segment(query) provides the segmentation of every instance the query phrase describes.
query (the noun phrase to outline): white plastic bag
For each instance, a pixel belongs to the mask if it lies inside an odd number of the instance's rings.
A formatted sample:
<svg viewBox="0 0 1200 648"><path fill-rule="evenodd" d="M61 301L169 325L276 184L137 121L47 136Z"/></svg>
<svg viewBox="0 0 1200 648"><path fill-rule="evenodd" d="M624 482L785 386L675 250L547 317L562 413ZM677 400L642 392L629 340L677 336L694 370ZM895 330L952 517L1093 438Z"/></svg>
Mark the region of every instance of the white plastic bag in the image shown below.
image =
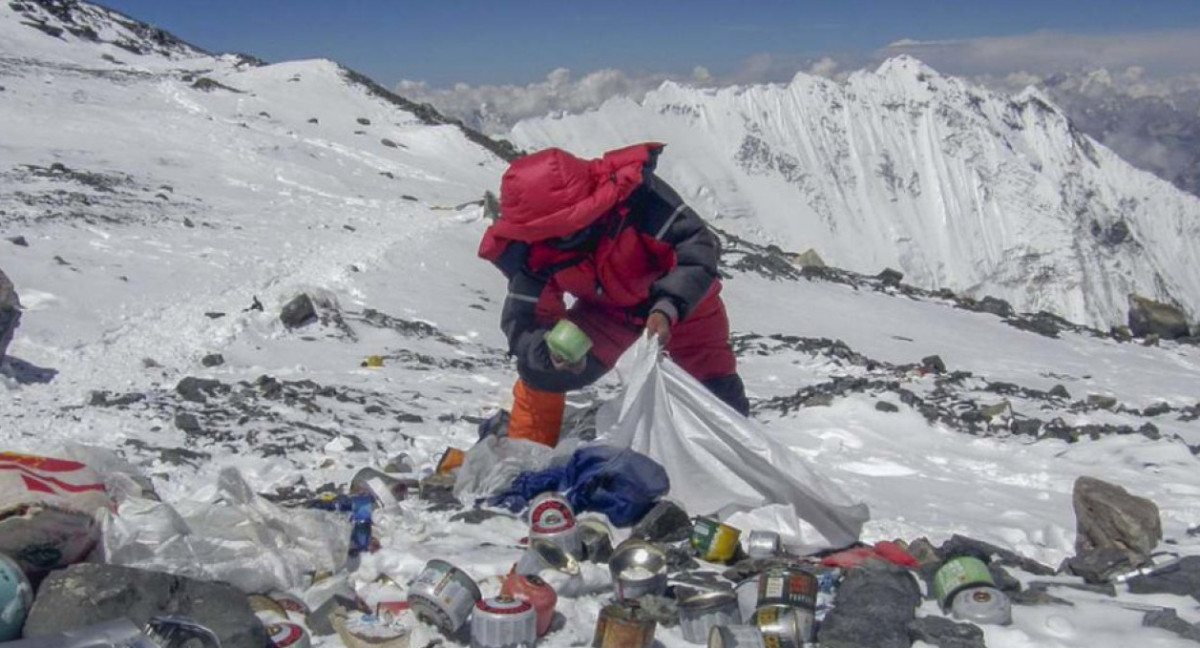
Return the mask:
<svg viewBox="0 0 1200 648"><path fill-rule="evenodd" d="M204 579L225 581L248 593L305 588L312 572L335 572L344 564L349 547L350 525L345 516L317 510L280 508L254 493L236 469L224 468L218 477L218 495L215 501L185 500L174 505L131 497L121 504L117 514L104 517L102 537L104 562Z"/></svg>
<svg viewBox="0 0 1200 648"><path fill-rule="evenodd" d="M529 440L488 436L466 452L464 463L457 472L454 490L456 498L466 504L507 490L518 475L527 472L536 472L550 467L556 463L568 461L573 453L577 443L573 441L564 441L554 448Z"/></svg>
<svg viewBox="0 0 1200 648"><path fill-rule="evenodd" d="M856 503L833 484L822 479L790 449L768 437L759 424L740 415L672 361L661 356L657 341L642 338L625 353L618 366L626 387L621 397L605 404L597 415L598 442L630 448L650 457L664 466L671 482L670 496L694 514L716 513L723 521L735 517L757 529L779 531L789 547L807 553L822 549L843 547L856 542L869 513L865 504Z"/></svg>

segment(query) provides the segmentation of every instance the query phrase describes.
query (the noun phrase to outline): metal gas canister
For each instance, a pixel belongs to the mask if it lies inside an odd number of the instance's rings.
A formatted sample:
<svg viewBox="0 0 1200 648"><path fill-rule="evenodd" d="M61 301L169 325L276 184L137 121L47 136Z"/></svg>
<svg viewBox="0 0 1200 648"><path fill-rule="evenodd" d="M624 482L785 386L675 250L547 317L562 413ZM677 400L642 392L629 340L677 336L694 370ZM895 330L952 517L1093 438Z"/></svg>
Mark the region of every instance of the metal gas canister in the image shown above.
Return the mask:
<svg viewBox="0 0 1200 648"><path fill-rule="evenodd" d="M463 626L475 605L483 597L475 581L460 569L445 561L435 559L428 562L424 569L410 587L408 594L408 601L414 613L438 627L446 633L453 633Z"/></svg>
<svg viewBox="0 0 1200 648"><path fill-rule="evenodd" d="M311 639L303 627L295 623L283 621L277 621L265 624L270 644L274 648L311 648Z"/></svg>
<svg viewBox="0 0 1200 648"><path fill-rule="evenodd" d="M583 544L580 529L570 504L561 494L554 492L541 493L530 503L530 526L529 535L530 539L543 539L552 542L577 559L583 557Z"/></svg>
<svg viewBox="0 0 1200 648"><path fill-rule="evenodd" d="M708 638L707 648L767 648L763 635L757 626L749 625L729 625L727 626L714 626L710 631Z"/></svg>
<svg viewBox="0 0 1200 648"><path fill-rule="evenodd" d="M711 629L715 626L735 625L742 622L736 595L731 591L706 591L679 597L677 606L680 624L684 639L690 643L703 644L707 641Z"/></svg>
<svg viewBox="0 0 1200 648"><path fill-rule="evenodd" d="M747 539L746 554L752 558L767 558L778 555L782 552L782 543L781 536L775 532L755 530L751 532Z"/></svg>
<svg viewBox="0 0 1200 648"><path fill-rule="evenodd" d="M979 624L1009 625L1012 621L1012 613L1011 602L1005 593L993 587L972 587L958 592L953 598L951 605L951 611L954 617L966 621Z"/></svg>
<svg viewBox="0 0 1200 648"><path fill-rule="evenodd" d="M767 605L780 605L798 607L811 612L815 610L819 584L816 576L804 570L791 568L787 569L774 569L764 572L759 579L756 605L760 607Z"/></svg>
<svg viewBox="0 0 1200 648"><path fill-rule="evenodd" d="M541 637L547 634L553 621L557 602L557 593L546 581L536 575L527 575L518 573L514 568L506 577L501 589L501 595L527 601L533 606L537 619L537 635Z"/></svg>
<svg viewBox="0 0 1200 648"><path fill-rule="evenodd" d="M944 611L949 611L952 600L957 593L965 589L973 587L995 587L995 582L986 564L977 558L969 556L959 556L946 561L937 571L934 577L934 594L939 604Z"/></svg>
<svg viewBox="0 0 1200 648"><path fill-rule="evenodd" d="M781 605L760 606L753 616L752 620L762 633L767 648L801 648L814 637L814 617L812 612L796 607Z"/></svg>
<svg viewBox="0 0 1200 648"><path fill-rule="evenodd" d="M537 616L532 604L528 601L501 595L494 598L479 600L471 616L471 648L532 648L537 639Z"/></svg>
<svg viewBox="0 0 1200 648"><path fill-rule="evenodd" d="M650 648L654 643L654 638L657 625L655 620L643 611L635 602L617 602L607 605L602 609L598 618L591 648Z"/></svg>

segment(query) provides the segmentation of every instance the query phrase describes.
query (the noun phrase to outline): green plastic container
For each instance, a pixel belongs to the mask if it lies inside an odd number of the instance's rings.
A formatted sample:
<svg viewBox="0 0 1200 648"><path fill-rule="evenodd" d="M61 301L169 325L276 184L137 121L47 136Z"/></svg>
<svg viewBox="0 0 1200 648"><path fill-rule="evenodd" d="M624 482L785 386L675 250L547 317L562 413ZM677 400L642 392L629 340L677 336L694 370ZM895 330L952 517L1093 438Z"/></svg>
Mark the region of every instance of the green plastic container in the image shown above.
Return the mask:
<svg viewBox="0 0 1200 648"><path fill-rule="evenodd" d="M955 595L964 589L971 587L995 587L995 582L986 564L977 558L966 556L961 556L952 559L945 563L936 573L934 579L934 592L937 599L943 609L948 609Z"/></svg>
<svg viewBox="0 0 1200 648"><path fill-rule="evenodd" d="M546 343L551 352L560 358L571 364L575 364L584 358L592 347L592 341L581 329L569 320L564 319L559 321L556 325L546 336Z"/></svg>

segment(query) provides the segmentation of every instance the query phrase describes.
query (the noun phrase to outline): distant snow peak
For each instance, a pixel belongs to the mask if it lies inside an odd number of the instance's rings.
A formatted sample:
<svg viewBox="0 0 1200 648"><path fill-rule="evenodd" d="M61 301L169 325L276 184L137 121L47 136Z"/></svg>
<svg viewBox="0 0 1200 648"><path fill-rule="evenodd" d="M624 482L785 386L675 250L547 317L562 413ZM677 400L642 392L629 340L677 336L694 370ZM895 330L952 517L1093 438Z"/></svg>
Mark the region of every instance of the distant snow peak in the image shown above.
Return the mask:
<svg viewBox="0 0 1200 648"><path fill-rule="evenodd" d="M204 51L159 28L130 18L116 11L93 4L76 0L12 0L1 10L10 15L7 19L15 19L25 26L62 40L113 45L134 56L154 54L171 58L190 58L207 55Z"/></svg>
<svg viewBox="0 0 1200 648"><path fill-rule="evenodd" d="M515 144L530 150L554 145L592 155L634 141L654 139L669 145L658 169L707 217L735 233L797 251L812 248L833 265L865 273L899 267L915 285L1005 299L1023 312L1051 311L1076 322L1105 328L1125 321L1129 293L1182 304L1194 319L1200 308L1200 201L1145 173L1137 171L1074 126L1046 92L1032 87L1013 97L945 75L906 54L887 60L875 70L856 72L840 83L801 73L789 84L700 90L668 82L639 102L613 101L588 114L522 121L511 131Z"/></svg>

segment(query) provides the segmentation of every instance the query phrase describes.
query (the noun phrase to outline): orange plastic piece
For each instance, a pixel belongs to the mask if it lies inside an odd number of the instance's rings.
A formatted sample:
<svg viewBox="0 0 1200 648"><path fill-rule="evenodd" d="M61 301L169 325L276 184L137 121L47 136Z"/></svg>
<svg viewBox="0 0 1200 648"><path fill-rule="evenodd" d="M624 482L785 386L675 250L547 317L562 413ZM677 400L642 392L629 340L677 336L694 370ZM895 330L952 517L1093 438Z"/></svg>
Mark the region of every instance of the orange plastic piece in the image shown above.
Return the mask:
<svg viewBox="0 0 1200 648"><path fill-rule="evenodd" d="M465 453L461 450L452 447L447 449L439 461L436 472L440 475L445 475L461 467L465 460Z"/></svg>
<svg viewBox="0 0 1200 648"><path fill-rule="evenodd" d="M566 397L564 393L556 393L537 390L518 379L513 388L514 401L510 414L508 433L509 438L530 440L553 448L558 442L564 417Z"/></svg>

